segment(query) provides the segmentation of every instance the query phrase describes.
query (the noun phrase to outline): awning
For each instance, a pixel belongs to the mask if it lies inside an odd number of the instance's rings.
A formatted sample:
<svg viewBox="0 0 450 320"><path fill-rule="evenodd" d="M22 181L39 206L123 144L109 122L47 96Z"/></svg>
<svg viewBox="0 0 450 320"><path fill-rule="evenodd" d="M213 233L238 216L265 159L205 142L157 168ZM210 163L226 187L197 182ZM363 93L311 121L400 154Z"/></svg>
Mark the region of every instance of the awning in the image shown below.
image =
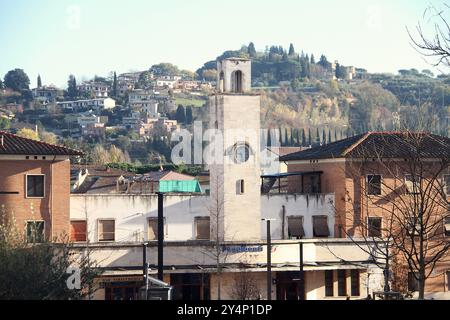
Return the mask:
<svg viewBox="0 0 450 320"><path fill-rule="evenodd" d="M159 183L159 192L166 193L200 193L203 191L202 190L198 181L199 180L160 180Z"/></svg>

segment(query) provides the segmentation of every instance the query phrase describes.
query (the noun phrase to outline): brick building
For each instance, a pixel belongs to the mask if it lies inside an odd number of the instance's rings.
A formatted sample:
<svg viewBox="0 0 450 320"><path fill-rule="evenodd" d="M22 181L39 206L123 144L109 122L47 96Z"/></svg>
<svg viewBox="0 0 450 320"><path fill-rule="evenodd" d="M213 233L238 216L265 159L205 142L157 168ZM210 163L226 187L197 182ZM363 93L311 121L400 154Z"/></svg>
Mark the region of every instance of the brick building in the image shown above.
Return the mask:
<svg viewBox="0 0 450 320"><path fill-rule="evenodd" d="M69 157L83 155L80 152L66 148L24 138L5 132L0 132L0 203L2 214L15 218L18 231L22 230L28 241L42 241L46 239L54 240L69 231L70 189L70 162Z"/></svg>
<svg viewBox="0 0 450 320"><path fill-rule="evenodd" d="M287 163L289 173L299 173L289 177L289 192L300 193L334 193L336 217L335 234L341 238L382 238L389 234L393 234L392 239L396 239L395 233L399 232L399 239L405 231L404 239L417 246L417 234L408 230L427 228L425 232L427 246L425 252L429 254L425 259L431 259L434 252L428 248L448 248L450 240L450 213L449 209L450 189L450 138L424 133L374 132L353 137L326 145L281 157L280 161ZM425 292L450 292L450 259L447 251L437 264L426 284ZM418 290L414 275L409 274L407 279L401 280L408 283L409 292ZM421 215L414 213L419 207L426 221L419 226ZM403 265L406 260L414 261L416 257L407 258L398 253Z"/></svg>

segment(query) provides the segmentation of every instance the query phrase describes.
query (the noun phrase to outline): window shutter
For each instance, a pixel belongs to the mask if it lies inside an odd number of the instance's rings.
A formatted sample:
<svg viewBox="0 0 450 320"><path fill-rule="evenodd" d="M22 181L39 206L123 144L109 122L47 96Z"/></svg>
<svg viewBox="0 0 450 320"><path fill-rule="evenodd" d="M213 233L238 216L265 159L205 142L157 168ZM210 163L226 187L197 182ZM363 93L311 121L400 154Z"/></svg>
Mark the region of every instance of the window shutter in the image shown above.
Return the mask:
<svg viewBox="0 0 450 320"><path fill-rule="evenodd" d="M288 233L289 237L293 237L298 238L306 236L304 230L303 225L303 217L288 217Z"/></svg>
<svg viewBox="0 0 450 320"><path fill-rule="evenodd" d="M330 236L330 232L328 226L328 221L327 216L314 216L313 219L313 227L314 237L328 237Z"/></svg>

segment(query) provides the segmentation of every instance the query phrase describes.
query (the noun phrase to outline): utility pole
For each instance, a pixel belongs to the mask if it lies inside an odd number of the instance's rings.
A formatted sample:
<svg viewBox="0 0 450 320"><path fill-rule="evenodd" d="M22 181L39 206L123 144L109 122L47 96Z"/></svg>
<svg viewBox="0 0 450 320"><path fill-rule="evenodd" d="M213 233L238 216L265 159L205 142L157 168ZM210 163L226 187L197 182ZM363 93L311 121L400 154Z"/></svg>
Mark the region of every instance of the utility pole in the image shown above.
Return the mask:
<svg viewBox="0 0 450 320"><path fill-rule="evenodd" d="M164 208L163 204L164 198L164 194L160 192L157 193L158 197L158 279L163 282L163 275L164 267L163 256L164 234Z"/></svg>
<svg viewBox="0 0 450 320"><path fill-rule="evenodd" d="M148 244L149 243L145 242L143 244L143 274L145 286L145 300L148 300L148 291L149 287L148 274L149 265L147 261L147 248Z"/></svg>
<svg viewBox="0 0 450 320"><path fill-rule="evenodd" d="M267 227L267 300L272 300L272 286L271 261L271 254L272 250L271 245L271 221L273 221L276 219L263 219L261 220L266 221Z"/></svg>
<svg viewBox="0 0 450 320"><path fill-rule="evenodd" d="M300 268L300 273L299 292L300 290L299 300L306 300L305 297L305 286L304 267L304 257L303 246L303 242L302 240L299 244L299 248Z"/></svg>

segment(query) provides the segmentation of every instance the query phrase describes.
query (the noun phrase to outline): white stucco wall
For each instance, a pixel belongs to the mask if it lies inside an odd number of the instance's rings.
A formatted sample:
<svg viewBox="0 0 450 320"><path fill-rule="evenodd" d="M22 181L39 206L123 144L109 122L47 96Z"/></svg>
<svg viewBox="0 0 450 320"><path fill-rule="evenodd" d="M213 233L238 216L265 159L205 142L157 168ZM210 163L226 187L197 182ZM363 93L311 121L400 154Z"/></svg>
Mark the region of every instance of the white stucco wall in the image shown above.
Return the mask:
<svg viewBox="0 0 450 320"><path fill-rule="evenodd" d="M115 219L115 233L116 242L131 242L147 240L148 226L147 220L152 217L157 217L158 212L157 195L71 195L70 214L71 220L88 220L89 242L98 242L97 225L99 219ZM285 208L285 239L287 239L287 216L303 216L306 238L313 238L312 223L312 216L317 215L327 215L331 237L334 237L334 212L332 203L334 195L326 195L308 196L304 195L260 195L261 215L254 218L253 224L261 227L261 240L266 240L266 223L260 220L264 218L276 219L271 222L272 238L276 240L282 239L282 219L283 205ZM209 216L208 205L210 200L209 196L189 195L167 195L164 201L164 214L166 221L166 228L165 241L180 241L195 240L195 217L204 217ZM242 214L245 214L245 208L242 208Z"/></svg>

